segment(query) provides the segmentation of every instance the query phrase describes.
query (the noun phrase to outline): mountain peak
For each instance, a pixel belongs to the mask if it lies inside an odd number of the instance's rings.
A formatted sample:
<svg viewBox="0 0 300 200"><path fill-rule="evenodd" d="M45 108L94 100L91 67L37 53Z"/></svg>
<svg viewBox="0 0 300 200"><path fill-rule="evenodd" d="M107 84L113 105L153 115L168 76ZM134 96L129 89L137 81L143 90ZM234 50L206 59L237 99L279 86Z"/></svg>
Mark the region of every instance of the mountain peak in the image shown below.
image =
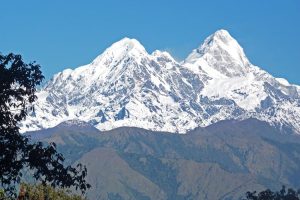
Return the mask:
<svg viewBox="0 0 300 200"><path fill-rule="evenodd" d="M218 71L222 74L229 77L236 76L242 76L246 74L248 70L247 68L251 65L244 52L243 49L235 39L230 35L228 31L222 29L217 31L213 34L206 38L203 44L198 48L193 50L191 54L186 58L185 63L197 64L198 63L203 65L203 62L208 65L212 67L213 69Z"/></svg>
<svg viewBox="0 0 300 200"><path fill-rule="evenodd" d="M165 59L170 61L172 62L176 62L174 58L166 51L155 50L151 55L155 57L161 58L161 57L165 58Z"/></svg>
<svg viewBox="0 0 300 200"><path fill-rule="evenodd" d="M125 48L129 51L133 49L138 49L142 51L146 51L142 44L137 40L133 38L130 38L126 37L122 39L117 42L116 42L110 47L119 48Z"/></svg>
<svg viewBox="0 0 300 200"><path fill-rule="evenodd" d="M234 39L227 30L223 29L219 29L221 30L218 30L213 34L210 36L215 39L220 39L224 41L229 40L234 40Z"/></svg>
<svg viewBox="0 0 300 200"><path fill-rule="evenodd" d="M117 62L123 59L128 56L133 57L131 56L138 58L143 57L143 55L148 55L147 51L145 49L141 43L138 40L125 37L117 42L114 43L109 47L99 56L92 62L92 65L98 66L102 64L100 63L106 62L104 63L111 62Z"/></svg>
<svg viewBox="0 0 300 200"><path fill-rule="evenodd" d="M204 52L204 50L208 50L211 48L216 48L232 53L232 54L235 53L243 54L244 55L243 49L242 48L235 39L231 36L227 30L221 29L212 34L207 38L206 38L204 42L200 47ZM235 51L237 52L232 52Z"/></svg>

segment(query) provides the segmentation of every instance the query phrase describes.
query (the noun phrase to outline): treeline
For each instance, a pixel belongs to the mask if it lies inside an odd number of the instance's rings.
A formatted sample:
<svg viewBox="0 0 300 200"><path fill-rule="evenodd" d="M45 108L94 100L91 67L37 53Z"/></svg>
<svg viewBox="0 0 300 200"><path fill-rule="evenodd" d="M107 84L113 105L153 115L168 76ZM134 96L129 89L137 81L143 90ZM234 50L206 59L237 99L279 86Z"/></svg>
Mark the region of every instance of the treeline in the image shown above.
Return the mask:
<svg viewBox="0 0 300 200"><path fill-rule="evenodd" d="M297 191L291 188L286 189L285 185L281 187L283 188L279 191L272 191L269 189L262 191L258 193L255 191L246 193L246 199L243 200L300 200L300 189Z"/></svg>
<svg viewBox="0 0 300 200"><path fill-rule="evenodd" d="M22 183L19 192L18 196L16 200L88 200L84 197L79 195L74 194L69 190L60 189L56 189L50 186L41 184L35 185ZM262 191L258 193L255 191L251 192L249 191L244 195L247 197L242 200L300 200L300 189L297 191L291 188L286 189L284 185L280 191L272 191L269 189ZM4 190L0 190L0 200L15 200L14 198L6 196Z"/></svg>
<svg viewBox="0 0 300 200"><path fill-rule="evenodd" d="M20 188L18 196L16 200L85 200L87 199L79 195L73 194L72 194L70 190L58 189L56 189L50 186L46 185L38 184L39 185L26 184L24 183L20 185ZM14 198L6 196L4 190L0 191L0 200L14 200L16 199Z"/></svg>

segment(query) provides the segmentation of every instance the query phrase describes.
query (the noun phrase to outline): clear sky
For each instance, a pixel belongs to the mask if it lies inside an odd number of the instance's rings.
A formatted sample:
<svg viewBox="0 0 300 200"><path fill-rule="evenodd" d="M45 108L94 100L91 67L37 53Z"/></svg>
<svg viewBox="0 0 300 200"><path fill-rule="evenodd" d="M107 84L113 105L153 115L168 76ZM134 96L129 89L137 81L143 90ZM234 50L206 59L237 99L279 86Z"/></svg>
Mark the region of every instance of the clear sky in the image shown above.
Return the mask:
<svg viewBox="0 0 300 200"><path fill-rule="evenodd" d="M47 80L55 73L67 68L72 68L89 63L106 48L123 37L137 38L145 47L150 54L154 49L167 50L178 60L184 59L192 50L200 45L206 37L221 28L228 30L231 34L242 46L251 62L269 72L274 76L286 78L292 83L300 84L300 0L192 0L93 0L53 0L45 1L37 0L15 1L0 1L0 52L5 53L12 52L22 54L26 61L36 61L42 65L42 69Z"/></svg>

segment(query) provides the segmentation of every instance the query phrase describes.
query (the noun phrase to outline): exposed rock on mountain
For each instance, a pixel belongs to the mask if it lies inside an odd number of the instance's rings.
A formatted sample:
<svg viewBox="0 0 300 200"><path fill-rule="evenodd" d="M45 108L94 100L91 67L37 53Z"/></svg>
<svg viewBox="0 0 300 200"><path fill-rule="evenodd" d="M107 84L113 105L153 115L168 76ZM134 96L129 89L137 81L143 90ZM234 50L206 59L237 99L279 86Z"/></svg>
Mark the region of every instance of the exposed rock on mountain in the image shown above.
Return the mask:
<svg viewBox="0 0 300 200"><path fill-rule="evenodd" d="M221 120L257 118L287 132L293 131L300 134L300 87L290 84L283 79L275 78L263 70L251 64L237 41L225 30L220 30L207 38L201 46L193 51L183 62L176 62L168 52L155 51L150 55L136 39L124 38L107 49L90 64L73 69L67 69L55 75L38 94L39 98L35 105L35 111L21 125L21 132L37 130L52 127L66 120L75 119L86 121L101 130L110 130L114 128L126 126L137 127L152 130L184 133L196 127L209 125Z"/></svg>

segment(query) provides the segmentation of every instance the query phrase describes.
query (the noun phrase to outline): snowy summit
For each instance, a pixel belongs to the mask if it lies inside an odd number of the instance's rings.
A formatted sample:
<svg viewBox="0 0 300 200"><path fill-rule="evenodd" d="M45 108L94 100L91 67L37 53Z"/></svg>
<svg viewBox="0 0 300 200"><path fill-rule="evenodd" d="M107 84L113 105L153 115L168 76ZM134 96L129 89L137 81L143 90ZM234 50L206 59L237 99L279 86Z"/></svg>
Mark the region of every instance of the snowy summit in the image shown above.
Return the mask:
<svg viewBox="0 0 300 200"><path fill-rule="evenodd" d="M206 126L221 120L230 119L239 119L256 118L267 122L281 129L290 130L300 133L300 87L290 84L284 79L275 78L265 71L251 64L238 42L225 30L220 30L210 36L183 61L178 63L169 53L156 50L150 55L137 40L125 38L115 43L89 64L75 69L67 69L55 75L38 94L38 100L35 104L35 112L30 113L26 120L21 125L22 132L42 129L52 127L64 121L76 119L88 122L101 130L108 130L123 126L131 126L154 130L184 133L198 126Z"/></svg>

